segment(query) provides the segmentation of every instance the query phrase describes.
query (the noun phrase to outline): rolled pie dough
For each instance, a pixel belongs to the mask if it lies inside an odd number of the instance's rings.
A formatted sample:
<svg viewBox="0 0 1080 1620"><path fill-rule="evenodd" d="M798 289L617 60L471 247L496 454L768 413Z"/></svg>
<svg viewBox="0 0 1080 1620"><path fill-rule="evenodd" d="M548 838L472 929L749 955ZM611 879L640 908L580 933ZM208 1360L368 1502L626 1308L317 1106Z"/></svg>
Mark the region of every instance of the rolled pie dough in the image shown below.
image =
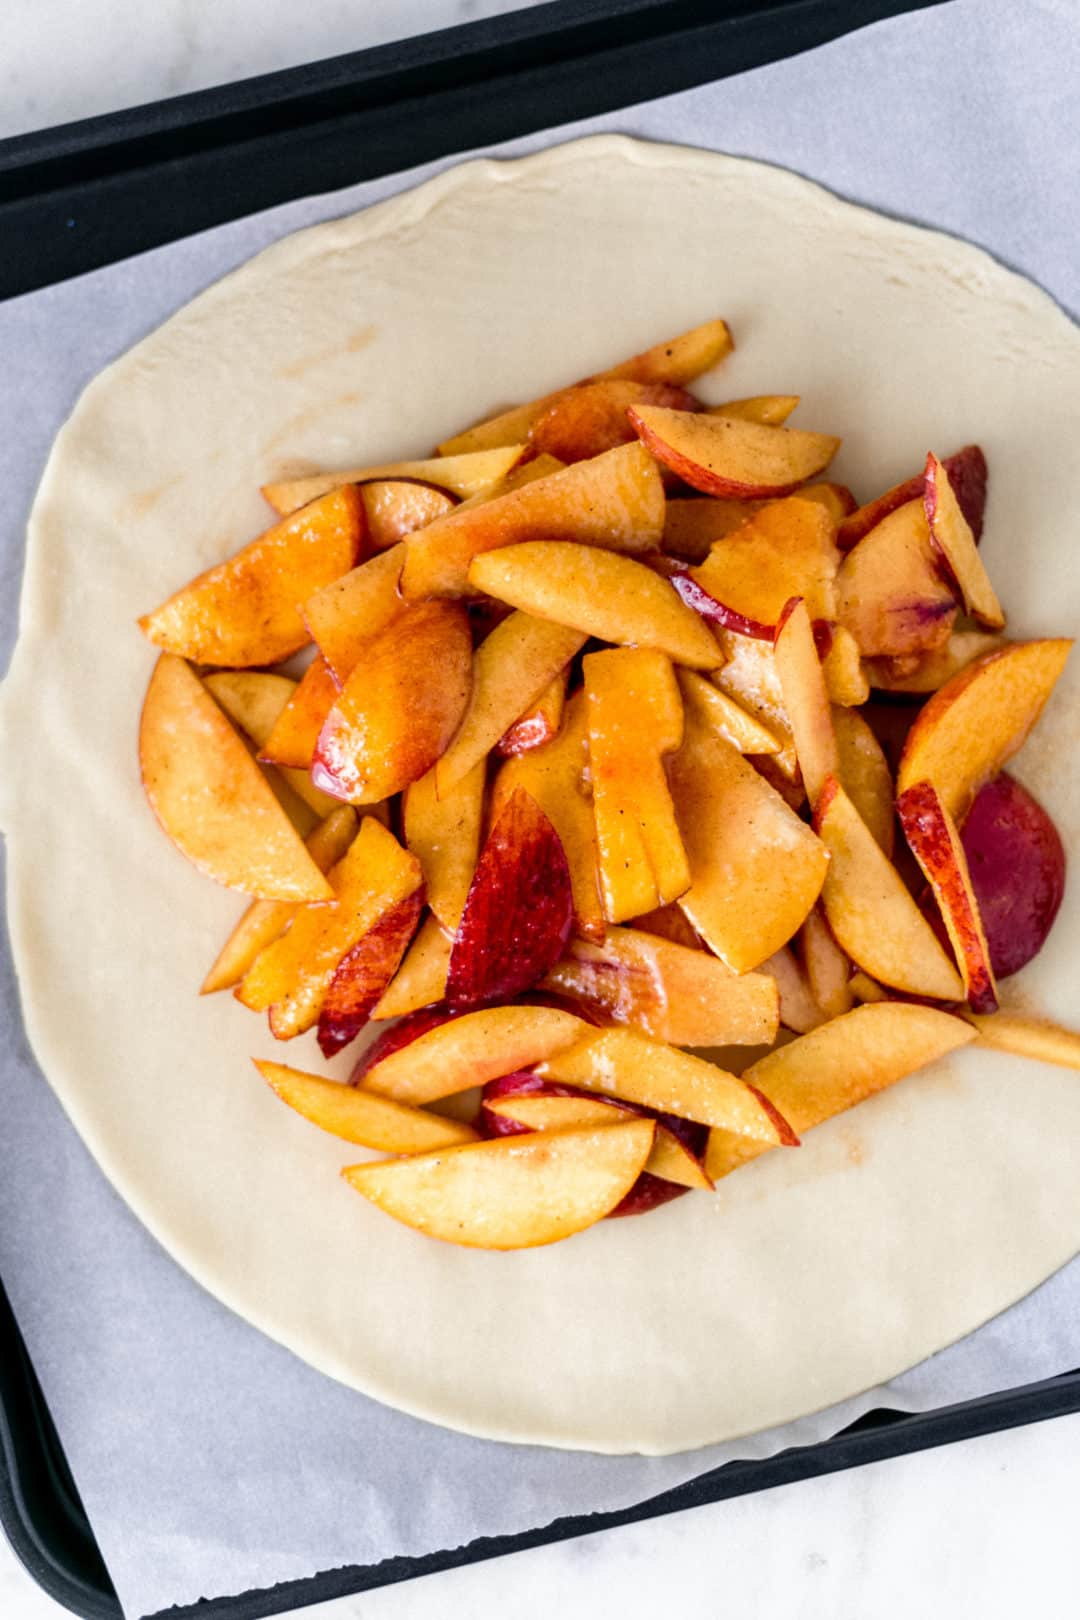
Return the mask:
<svg viewBox="0 0 1080 1620"><path fill-rule="evenodd" d="M376 208L286 238L200 296L90 384L55 443L31 518L20 637L0 712L4 759L0 812L7 837L10 922L27 1030L43 1069L105 1173L170 1253L222 1301L323 1371L398 1408L479 1435L602 1451L674 1452L777 1424L886 1380L1014 1302L1080 1249L1080 1083L1067 1072L970 1048L730 1177L713 1196L694 1194L640 1220L608 1222L553 1248L504 1255L452 1249L398 1226L355 1195L337 1173L364 1153L321 1133L280 1105L250 1065L254 1054L322 1068L310 1038L283 1048L227 994L199 999L197 986L245 901L205 881L164 839L142 797L135 756L139 704L155 657L134 619L268 524L259 483L318 469L416 455L473 419L597 369L718 313L731 321L738 351L702 388L710 401L772 390L802 394L798 424L846 435L834 472L865 499L921 466L926 452L981 441L993 472L984 552L1016 636L1070 632L1080 621L1080 556L1075 541L1075 425L1080 415L1080 335L1045 294L965 243L853 207L787 171L699 151L601 136L513 162L472 162ZM1076 660L1016 768L1080 847ZM1009 990L1012 1002L1073 1020L1080 910L1073 890L1043 955Z"/></svg>

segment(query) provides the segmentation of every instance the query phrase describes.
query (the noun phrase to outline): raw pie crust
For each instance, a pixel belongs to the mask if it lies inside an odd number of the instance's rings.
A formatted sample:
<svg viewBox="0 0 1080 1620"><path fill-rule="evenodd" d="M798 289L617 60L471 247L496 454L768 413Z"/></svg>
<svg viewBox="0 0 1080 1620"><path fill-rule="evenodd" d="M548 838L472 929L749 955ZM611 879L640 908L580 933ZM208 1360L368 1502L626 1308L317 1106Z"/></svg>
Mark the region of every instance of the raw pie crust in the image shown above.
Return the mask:
<svg viewBox="0 0 1080 1620"><path fill-rule="evenodd" d="M482 1436L612 1452L670 1453L778 1424L884 1381L1006 1308L1080 1249L1080 1084L1075 1074L971 1048L814 1132L801 1150L770 1154L707 1194L530 1253L488 1254L445 1247L395 1224L356 1196L336 1173L364 1153L321 1133L280 1105L250 1065L252 1054L322 1068L310 1038L282 1047L227 994L199 999L198 985L245 900L206 881L165 841L143 800L135 761L139 706L154 658L134 619L269 523L258 483L327 467L416 455L475 418L589 372L719 313L733 324L738 351L702 388L709 400L777 390L803 395L797 424L846 435L834 472L865 499L921 466L926 452L981 441L993 469L985 553L1015 636L1068 633L1080 623L1075 437L1080 411L1080 335L1046 295L968 244L860 209L781 169L695 150L601 136L513 162L475 161L363 213L290 236L209 289L90 384L56 442L32 513L19 642L0 710L10 923L28 1033L41 1065L104 1172L169 1252L223 1302L326 1373L405 1411ZM1017 765L1075 851L1080 845L1076 660ZM1007 991L1012 1004L1073 1023L1080 914L1074 885L1045 952Z"/></svg>

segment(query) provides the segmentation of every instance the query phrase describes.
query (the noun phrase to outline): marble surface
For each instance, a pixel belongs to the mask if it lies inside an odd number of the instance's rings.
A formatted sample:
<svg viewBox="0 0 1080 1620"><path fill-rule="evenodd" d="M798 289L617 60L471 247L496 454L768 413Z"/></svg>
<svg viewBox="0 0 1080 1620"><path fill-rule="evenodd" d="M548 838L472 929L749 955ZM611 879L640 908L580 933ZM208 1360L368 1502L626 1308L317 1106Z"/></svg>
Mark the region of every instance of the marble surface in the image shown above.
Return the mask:
<svg viewBox="0 0 1080 1620"><path fill-rule="evenodd" d="M1012 1619L1017 1611L1069 1613L1074 1572L1072 1505L1080 1488L1080 1415L697 1510L299 1612L326 1620L428 1620L465 1613L479 1620L546 1620L555 1606L567 1620L615 1613L632 1620L664 1612L699 1620L735 1612L756 1620L879 1620L909 1614ZM306 0L303 7L257 0L96 0L7 0L0 68L0 137L353 49L462 20L515 9L519 0ZM5 1620L53 1620L60 1609L35 1587L0 1540L0 1615Z"/></svg>

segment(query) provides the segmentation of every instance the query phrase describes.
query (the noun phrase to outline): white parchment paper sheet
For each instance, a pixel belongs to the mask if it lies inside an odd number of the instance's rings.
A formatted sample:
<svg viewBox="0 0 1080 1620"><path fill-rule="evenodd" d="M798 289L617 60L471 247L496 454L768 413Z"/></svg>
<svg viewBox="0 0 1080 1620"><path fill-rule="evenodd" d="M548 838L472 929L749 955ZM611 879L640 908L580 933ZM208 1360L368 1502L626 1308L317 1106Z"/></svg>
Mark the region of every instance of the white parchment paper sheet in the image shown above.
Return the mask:
<svg viewBox="0 0 1080 1620"><path fill-rule="evenodd" d="M827 1435L876 1404L918 1410L1052 1375L1080 1362L1080 1263L1075 1262L1013 1310L889 1386L783 1429L728 1446L662 1459L604 1457L475 1441L393 1412L318 1375L215 1303L165 1257L101 1177L37 1070L22 1034L9 955L0 960L0 1267L127 1615L309 1576L320 1570L433 1550L641 1501L734 1457L758 1457ZM495 149L513 155L582 133L607 129L700 145L786 164L858 201L966 236L1037 279L1071 311L1079 310L1080 13L1074 0L954 0L953 4L879 24L807 55L731 80ZM0 646L13 641L25 519L51 439L89 377L208 283L290 229L367 205L448 164L282 207L0 307L0 489ZM123 1062L125 1021L154 1017L152 1006L102 1009L116 1021L117 1060ZM33 760L3 760L0 770L33 770ZM115 627L102 625L103 657Z"/></svg>

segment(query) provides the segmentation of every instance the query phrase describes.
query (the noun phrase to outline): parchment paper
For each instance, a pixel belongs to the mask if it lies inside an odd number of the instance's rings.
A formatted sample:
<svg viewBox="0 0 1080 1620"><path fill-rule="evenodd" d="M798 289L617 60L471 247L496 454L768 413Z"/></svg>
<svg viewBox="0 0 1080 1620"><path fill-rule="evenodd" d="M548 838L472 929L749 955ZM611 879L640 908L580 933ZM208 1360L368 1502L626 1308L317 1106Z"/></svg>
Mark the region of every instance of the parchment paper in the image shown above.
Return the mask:
<svg viewBox="0 0 1080 1620"><path fill-rule="evenodd" d="M876 1404L916 1411L1052 1375L1080 1363L1080 1263L1074 1262L1011 1311L889 1386L790 1426L728 1446L659 1459L604 1457L478 1442L397 1414L318 1375L215 1303L165 1257L98 1173L35 1066L22 1033L9 953L0 959L0 1111L0 1266L87 1508L128 1616L295 1579L342 1565L415 1554L641 1501L734 1457L759 1457L830 1434ZM944 7L883 23L804 56L733 80L493 149L512 155L601 128L697 144L783 163L861 202L969 237L1039 281L1073 312L1080 308L1076 152L1080 143L1080 19L1072 0L1009 7L1000 0L957 0ZM363 206L444 168L454 160L272 211L0 307L0 489L0 642L6 659L14 634L25 519L52 436L89 377L207 283L290 229ZM154 1017L153 1007L103 1008L116 1022L119 1060L126 1021ZM33 770L33 760L3 760L4 771Z"/></svg>

